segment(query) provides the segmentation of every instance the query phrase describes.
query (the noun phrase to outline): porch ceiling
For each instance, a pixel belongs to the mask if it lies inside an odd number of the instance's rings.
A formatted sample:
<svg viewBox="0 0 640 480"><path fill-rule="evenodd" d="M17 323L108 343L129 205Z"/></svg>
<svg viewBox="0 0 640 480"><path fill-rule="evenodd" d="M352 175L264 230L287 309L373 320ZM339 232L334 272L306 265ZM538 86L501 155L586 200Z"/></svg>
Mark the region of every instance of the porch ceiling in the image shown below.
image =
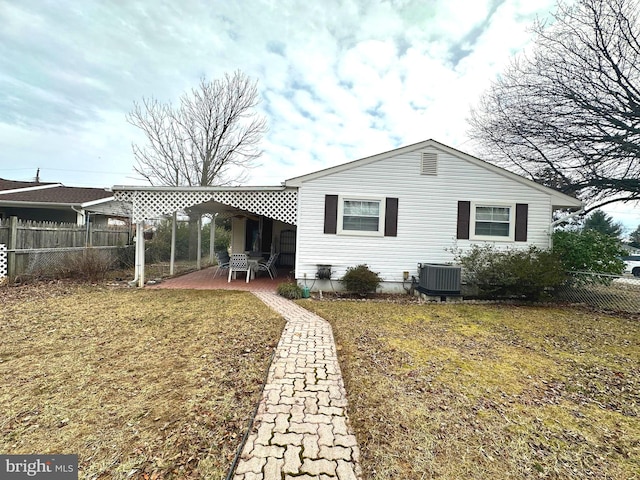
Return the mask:
<svg viewBox="0 0 640 480"><path fill-rule="evenodd" d="M138 187L115 186L113 190L115 199L132 203L132 220L137 223L143 220L155 218L188 208L197 206L197 210L203 213L211 213L215 212L232 214L238 211L248 212L269 217L295 226L297 222L297 188L279 187Z"/></svg>

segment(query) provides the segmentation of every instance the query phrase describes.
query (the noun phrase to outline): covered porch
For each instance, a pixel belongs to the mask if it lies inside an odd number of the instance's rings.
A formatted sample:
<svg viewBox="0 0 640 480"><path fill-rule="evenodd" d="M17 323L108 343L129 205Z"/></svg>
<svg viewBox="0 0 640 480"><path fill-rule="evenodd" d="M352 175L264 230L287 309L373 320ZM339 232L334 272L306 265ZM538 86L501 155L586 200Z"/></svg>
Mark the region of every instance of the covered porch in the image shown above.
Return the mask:
<svg viewBox="0 0 640 480"><path fill-rule="evenodd" d="M279 271L293 271L295 266L296 249L297 201L297 189L284 187L160 187L135 186L113 186L114 198L131 204L132 222L136 224L135 283L141 287L145 285L145 244L143 232L145 221L173 216L175 233L175 221L178 212L186 212L193 220L194 216L201 227L203 217L208 216L215 225L217 219L230 218L232 227L229 253L249 253L253 256L261 256L266 259L273 253L278 253L277 267ZM198 227L197 267L201 268L200 255L202 248L200 234L202 229ZM175 234L172 238L170 273L173 272L175 245ZM215 258L212 238L209 255L212 264Z"/></svg>

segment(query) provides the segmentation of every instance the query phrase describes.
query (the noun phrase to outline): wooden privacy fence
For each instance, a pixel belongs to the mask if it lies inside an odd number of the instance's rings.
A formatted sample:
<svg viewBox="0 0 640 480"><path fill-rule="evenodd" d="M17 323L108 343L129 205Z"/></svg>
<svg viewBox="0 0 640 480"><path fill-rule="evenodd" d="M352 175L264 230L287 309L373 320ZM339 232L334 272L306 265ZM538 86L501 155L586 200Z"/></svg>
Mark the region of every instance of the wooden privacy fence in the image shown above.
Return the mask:
<svg viewBox="0 0 640 480"><path fill-rule="evenodd" d="M39 259L59 257L64 252L68 254L69 250L82 250L88 247L96 248L117 247L122 247L131 243L131 232L127 226L89 225L85 226L69 223L39 222L19 220L15 217L0 220L0 245L5 245L5 249L0 257L4 257L6 266L6 275L10 280L17 276L34 274L34 262L38 264L42 263Z"/></svg>
<svg viewBox="0 0 640 480"><path fill-rule="evenodd" d="M69 223L39 222L18 220L15 216L7 219L0 220L0 244L6 244L9 249L57 248L93 246L109 246L126 245L130 243L130 230L127 226L90 225L86 226Z"/></svg>

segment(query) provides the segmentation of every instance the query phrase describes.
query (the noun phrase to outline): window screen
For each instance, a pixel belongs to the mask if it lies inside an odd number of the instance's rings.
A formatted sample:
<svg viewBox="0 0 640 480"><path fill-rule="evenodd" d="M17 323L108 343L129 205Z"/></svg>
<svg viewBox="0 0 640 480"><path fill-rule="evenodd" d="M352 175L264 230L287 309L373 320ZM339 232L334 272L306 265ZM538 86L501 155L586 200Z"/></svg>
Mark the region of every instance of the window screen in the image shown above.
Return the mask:
<svg viewBox="0 0 640 480"><path fill-rule="evenodd" d="M379 231L380 217L380 201L349 200L345 200L343 207L343 230L362 231Z"/></svg>
<svg viewBox="0 0 640 480"><path fill-rule="evenodd" d="M475 236L488 236L509 237L510 229L510 207L482 206L476 206Z"/></svg>

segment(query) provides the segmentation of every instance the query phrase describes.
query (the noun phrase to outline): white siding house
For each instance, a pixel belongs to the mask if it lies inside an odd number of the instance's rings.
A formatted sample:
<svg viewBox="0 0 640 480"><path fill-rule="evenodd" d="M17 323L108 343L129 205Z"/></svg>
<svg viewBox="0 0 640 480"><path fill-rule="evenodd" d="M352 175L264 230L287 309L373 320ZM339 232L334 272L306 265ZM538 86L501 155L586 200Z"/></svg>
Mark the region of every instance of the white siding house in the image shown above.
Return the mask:
<svg viewBox="0 0 640 480"><path fill-rule="evenodd" d="M298 210L295 278L315 290L337 288L341 285L335 281L343 275L347 267L366 264L383 278L382 290L401 292L404 272L412 276L417 274L418 263L448 263L454 261L454 249L464 250L473 244L491 243L506 248L550 247L550 234L553 210L561 208L580 208L581 201L535 183L432 140L423 142L288 180L284 185L298 188ZM332 282L315 279L319 265L331 265Z"/></svg>
<svg viewBox="0 0 640 480"><path fill-rule="evenodd" d="M411 145L285 181L283 185L270 187L169 187L113 186L116 200L132 203L132 218L141 239L144 221L188 208L192 214L218 214L222 218L232 218L232 253L254 253L266 258L278 252L278 266L289 275L292 270L296 280L314 290L340 289L339 279L349 267L366 264L383 278L382 291L402 292L405 275L409 278L418 274L418 263L449 263L454 261L454 251L468 249L471 245L491 243L503 248L549 247L553 211L562 208L579 209L582 205L579 200L540 185L433 140ZM136 250L136 278L141 287L144 283L144 242ZM330 280L318 278L318 271L330 272Z"/></svg>

